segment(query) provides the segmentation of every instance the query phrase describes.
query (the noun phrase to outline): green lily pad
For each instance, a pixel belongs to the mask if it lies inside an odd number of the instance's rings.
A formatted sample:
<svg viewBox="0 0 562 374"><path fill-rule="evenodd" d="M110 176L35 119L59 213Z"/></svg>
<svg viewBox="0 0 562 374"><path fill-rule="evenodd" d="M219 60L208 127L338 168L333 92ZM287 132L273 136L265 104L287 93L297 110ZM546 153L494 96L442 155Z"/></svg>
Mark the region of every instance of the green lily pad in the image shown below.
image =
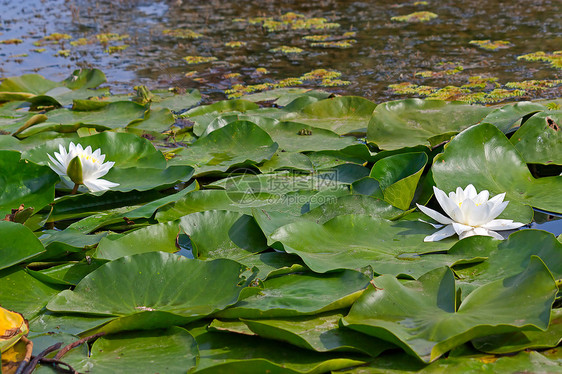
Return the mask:
<svg viewBox="0 0 562 374"><path fill-rule="evenodd" d="M56 199L51 215L49 217L49 222L80 218L89 216L103 212L111 213L117 211L121 213L130 206L138 206L149 202L159 198L163 195L156 191L132 192L125 193L113 191L106 191L103 195L99 196L88 194L66 195Z"/></svg>
<svg viewBox="0 0 562 374"><path fill-rule="evenodd" d="M176 153L168 163L174 165L188 165L194 167L196 176L216 171L225 171L231 167L258 163L271 158L278 147L267 133L251 122L239 121L227 125L198 140L188 147Z"/></svg>
<svg viewBox="0 0 562 374"><path fill-rule="evenodd" d="M253 217L234 212L215 210L195 213L182 217L180 221L180 228L190 237L193 250L193 257L200 259L226 258L243 262L244 263L243 259L268 248L265 237L256 223Z"/></svg>
<svg viewBox="0 0 562 374"><path fill-rule="evenodd" d="M133 374L146 371L148 366L153 373L185 373L195 368L199 354L196 341L187 331L179 327L171 327L166 330L158 330L127 332L116 335L104 336L96 340L91 347L89 354L85 356L80 348L72 350L64 356L64 360L76 370L91 373L129 373Z"/></svg>
<svg viewBox="0 0 562 374"><path fill-rule="evenodd" d="M356 139L352 137L341 137L332 131L320 128L315 128L308 125L295 122L281 122L268 126L261 126L272 138L276 142L279 144L279 148L287 152L296 151L294 152L333 150L339 150L356 143Z"/></svg>
<svg viewBox="0 0 562 374"><path fill-rule="evenodd" d="M290 88L281 88L265 91L244 96L244 99L250 101L254 102L271 101L275 100L275 104L282 106L286 105L298 98L303 97L312 97L318 99L323 99L327 98L332 94L329 92L318 90L313 90L302 88L288 87Z"/></svg>
<svg viewBox="0 0 562 374"><path fill-rule="evenodd" d="M105 261L91 260L89 261L91 262L83 261L75 263L70 263L53 266L44 270L36 271L28 269L28 272L36 278L43 282L47 283L58 284L66 286L74 286L80 282L84 277L105 263Z"/></svg>
<svg viewBox="0 0 562 374"><path fill-rule="evenodd" d="M302 262L298 256L282 252L266 252L262 253L257 253L237 261L250 268L258 268L257 278L264 280L270 277L302 271L308 271L308 268L302 264Z"/></svg>
<svg viewBox="0 0 562 374"><path fill-rule="evenodd" d="M105 74L99 69L79 69L74 71L71 75L62 82L65 86L73 90L83 88L85 89L90 88L95 88L107 81Z"/></svg>
<svg viewBox="0 0 562 374"><path fill-rule="evenodd" d="M35 164L35 163L20 159L21 153L14 151L0 151L0 170L2 170L2 174L0 178L0 218L10 213L12 209L17 209L22 203L27 208L34 208L36 212L53 201L54 197L55 184L59 181L58 175L48 167Z"/></svg>
<svg viewBox="0 0 562 374"><path fill-rule="evenodd" d="M370 177L374 178L379 182L379 186L382 190L385 201L400 209L405 210L409 209L422 173L429 157L424 153L420 152L418 153L406 153L393 155L382 159L376 162L371 170Z"/></svg>
<svg viewBox="0 0 562 374"><path fill-rule="evenodd" d="M54 313L44 310L41 313L30 319L30 335L41 334L59 334L63 333L68 334L78 335L85 331L87 331L111 321L114 317L106 317L72 314Z"/></svg>
<svg viewBox="0 0 562 374"><path fill-rule="evenodd" d="M405 147L413 147L419 145L434 146L448 139L453 135L481 121L493 109L487 107L467 104L460 102L449 102L438 100L406 99L383 103L377 106L370 121L367 136L368 141L376 144L380 149L393 150Z"/></svg>
<svg viewBox="0 0 562 374"><path fill-rule="evenodd" d="M160 194L156 195L153 200L143 204L133 204L128 206L107 210L87 217L70 225L69 228L84 233L88 233L106 225L117 223L126 220L132 220L152 217L157 210L162 207L172 203L185 196L198 188L198 184L194 182L177 193L168 195Z"/></svg>
<svg viewBox="0 0 562 374"><path fill-rule="evenodd" d="M82 111L75 111L63 108L53 110L47 113L47 118L44 122L30 127L19 133L18 138L27 137L44 131L73 132L82 127L87 127L94 128L101 131L109 129L124 128L131 122L144 116L146 110L144 106L133 102L122 101L111 103L98 110Z"/></svg>
<svg viewBox="0 0 562 374"><path fill-rule="evenodd" d="M71 252L79 252L91 248L99 243L101 239L107 235L107 232L102 232L91 235L87 235L70 228L63 230L44 230L37 234L40 241L46 249L46 252L38 256L35 260L38 261L44 261L59 258L66 255Z"/></svg>
<svg viewBox="0 0 562 374"><path fill-rule="evenodd" d="M535 113L547 110L546 106L532 102L519 102L505 105L490 112L481 122L484 123L489 123L494 125L499 128L502 132L507 133L511 131L518 126L528 117L533 116Z"/></svg>
<svg viewBox="0 0 562 374"><path fill-rule="evenodd" d="M300 112L287 114L283 118L284 120L302 123L318 128L326 129L341 135L352 133L365 133L368 124L372 114L375 109L376 104L369 100L360 97L352 96L342 96L317 101L310 104L303 108Z"/></svg>
<svg viewBox="0 0 562 374"><path fill-rule="evenodd" d="M365 144L355 144L340 150L334 151L320 151L307 153L307 157L312 161L316 170L320 170L329 169L345 163L351 163L363 165L368 162L374 162L376 161L373 154Z"/></svg>
<svg viewBox="0 0 562 374"><path fill-rule="evenodd" d="M67 87L56 87L42 94L27 99L33 108L38 108L42 106L53 106L58 107L65 106L69 106L79 100L86 100L92 97L104 96L109 94L109 88L104 88L95 90L83 88L73 90Z"/></svg>
<svg viewBox="0 0 562 374"><path fill-rule="evenodd" d="M0 242L0 270L22 262L31 258L45 251L44 247L30 229L23 225L18 223L5 221L1 220L0 223L0 236L2 239Z"/></svg>
<svg viewBox="0 0 562 374"><path fill-rule="evenodd" d="M45 306L49 300L64 288L53 285L46 284L38 280L22 269L12 267L0 271L0 298L2 307L14 311L21 313L26 319L30 319L37 315Z"/></svg>
<svg viewBox="0 0 562 374"><path fill-rule="evenodd" d="M225 113L234 112L239 113L251 110L259 109L258 105L250 101L238 99L239 100L229 100L221 101L208 105L200 106L193 108L186 112L181 114L181 118L187 118L195 123L193 127L194 134L197 136L201 136L205 131L208 125L218 117L222 116Z"/></svg>
<svg viewBox="0 0 562 374"><path fill-rule="evenodd" d="M510 139L511 142L522 156L526 163L562 165L562 111L549 111L536 114L526 121L520 129L516 131Z"/></svg>
<svg viewBox="0 0 562 374"><path fill-rule="evenodd" d="M451 239L430 243L423 242L423 238L436 230L431 226L421 222L400 220L392 221L365 215L345 215L336 217L322 225L312 222L299 221L282 227L272 234L272 239L281 242L287 252L297 254L312 271L321 273L337 269L357 269L370 265L377 274L412 274L416 272L417 265L415 261L411 261L411 257L430 252L444 250L448 250L455 241Z"/></svg>
<svg viewBox="0 0 562 374"><path fill-rule="evenodd" d="M84 147L91 146L93 150L100 148L102 153L106 155L105 161L112 161L116 162L115 168L166 168L166 160L162 153L154 148L154 147L148 140L132 134L108 132L104 132L99 134L72 139L58 139L49 141L39 146L33 148L23 153L22 157L38 163L47 165L48 161L47 154L53 155L55 151L58 152L59 144L64 146L68 151L68 146L70 142L79 143Z"/></svg>
<svg viewBox="0 0 562 374"><path fill-rule="evenodd" d="M487 336L473 340L472 343L478 350L489 353L500 354L512 353L528 349L541 349L557 347L562 341L562 309L552 309L549 327L546 331L521 331Z"/></svg>
<svg viewBox="0 0 562 374"><path fill-rule="evenodd" d="M142 253L158 251L172 253L177 252L176 240L180 230L177 222L171 221L165 223L161 223L136 230L124 235L113 235L103 238L100 242L95 252L94 257L100 259L114 260L126 256Z"/></svg>
<svg viewBox="0 0 562 374"><path fill-rule="evenodd" d="M160 208L156 214L156 219L160 222L175 220L189 214L199 212L210 210L227 210L247 214L251 214L253 208L266 206L271 209L271 205L272 201L276 201L281 196L267 193L253 194L249 196L243 191L207 190L194 191L179 199L173 203Z"/></svg>
<svg viewBox="0 0 562 374"><path fill-rule="evenodd" d="M271 173L278 170L296 170L310 173L314 171L314 167L312 161L304 154L297 152L277 152L272 156L270 160L267 160L257 167L263 173Z"/></svg>
<svg viewBox="0 0 562 374"><path fill-rule="evenodd" d="M349 195L335 198L306 213L302 217L320 224L322 224L340 215L347 215L351 214L360 215L366 215L392 220L396 219L403 215L403 211L391 205L386 202L369 196L359 195Z"/></svg>
<svg viewBox="0 0 562 374"><path fill-rule="evenodd" d="M187 259L179 256L163 252L148 252L118 259L104 265L86 276L73 291L63 291L51 300L46 307L49 311L80 313L91 315L122 317L109 323L106 331L159 328L192 321L206 316L237 302L245 285L240 273L247 269L238 263L225 259L221 259L207 262ZM107 289L114 290L108 295Z"/></svg>
<svg viewBox="0 0 562 374"><path fill-rule="evenodd" d="M40 75L36 74L26 74L21 76L8 78L4 79L0 85L0 101L25 100L30 97L44 93L56 87L61 86L61 84L47 79Z"/></svg>
<svg viewBox="0 0 562 374"><path fill-rule="evenodd" d="M325 274L292 274L271 278L264 281L264 288L259 293L241 301L229 308L214 314L218 318L262 318L285 317L316 314L332 310L348 307L358 298L369 283L369 277L358 271L347 270L340 272Z"/></svg>
<svg viewBox="0 0 562 374"><path fill-rule="evenodd" d="M562 278L562 244L556 240L555 236L545 231L537 230L521 230L510 235L507 241L487 240L492 249L487 255L487 260L469 267L455 268L455 272L459 278L463 292L463 297L476 287L518 274L527 267L532 256L539 256L557 280ZM459 241L459 247L463 241Z"/></svg>
<svg viewBox="0 0 562 374"><path fill-rule="evenodd" d="M256 174L242 169L240 174L232 173L230 177L224 178L215 182L210 184L210 186L221 187L228 191L239 192L245 192L249 194L256 194L262 192L281 194L298 191L334 191L334 193L341 189L346 188L352 183L368 175L369 170L362 166L354 164L344 164L329 170L311 174L306 174L286 171L270 174Z"/></svg>
<svg viewBox="0 0 562 374"><path fill-rule="evenodd" d="M233 333L217 332L213 331L207 332L205 328L198 328L189 330L196 340L199 348L200 358L197 368L195 372L199 374L224 373L271 374L318 374L363 364L369 361L368 357L341 353L322 353L306 351L290 345L270 340Z"/></svg>
<svg viewBox="0 0 562 374"><path fill-rule="evenodd" d="M143 191L162 186L168 186L191 179L193 172L191 168L183 166L168 166L162 153L154 148L149 141L136 135L124 133L103 132L99 134L73 139L59 139L48 141L44 144L26 151L22 157L43 164L48 164L47 154L53 156L54 152L58 152L59 144L63 145L67 150L69 142L79 143L84 147L91 146L92 150L101 149L102 154L106 155L105 161L112 161L116 163L103 178L120 185L111 189L118 191L127 192L132 190Z"/></svg>
<svg viewBox="0 0 562 374"><path fill-rule="evenodd" d="M170 110L175 112L179 112L183 110L188 109L192 107L201 101L201 96L200 92L196 89L187 90L184 94L177 94L170 96L165 96L160 100L153 98L151 104L152 109L166 108ZM157 95L157 97L161 95Z"/></svg>
<svg viewBox="0 0 562 374"><path fill-rule="evenodd" d="M562 189L562 176L535 179L531 174L520 154L517 150L497 127L489 124L483 124L469 128L458 135L447 145L444 152L436 157L432 168L434 181L439 188L447 193L459 187L465 188L469 184L473 184L477 191L489 190L491 195L495 195L506 192L505 200L511 202L499 217L525 223L530 222L532 215L531 206L548 211L562 212L562 200L551 191L558 191Z"/></svg>
<svg viewBox="0 0 562 374"><path fill-rule="evenodd" d="M477 337L498 333L517 331L522 328L546 330L549 322L550 311L557 289L551 274L539 258L533 257L527 269L518 275L490 283L477 289L457 307L454 275L449 268L435 269L421 277L416 281L401 283L394 277L385 275L374 280L375 286L369 288L352 307L350 313L342 320L344 325L364 333L387 340L402 347L409 353L426 362L432 362L451 349ZM530 298L533 302L527 303Z"/></svg>
<svg viewBox="0 0 562 374"><path fill-rule="evenodd" d="M283 341L298 347L320 352L327 352L331 351L363 353L375 357L385 350L395 348L395 346L387 342L370 337L353 330L337 326L340 319L345 315L340 312L336 311L313 316L286 318L251 320L246 319L242 320L253 333L265 338Z"/></svg>
<svg viewBox="0 0 562 374"><path fill-rule="evenodd" d="M332 131L325 129L313 127L307 124L295 122L282 122L268 118L245 115L226 115L216 119L221 121L217 123L214 121L208 126L204 136L211 132L223 127L232 122L243 120L254 123L267 132L275 142L279 143L279 149L285 152L297 152L312 151L335 150L343 149L357 142L355 138L351 137L342 137Z"/></svg>
<svg viewBox="0 0 562 374"><path fill-rule="evenodd" d="M156 132L160 133L165 131L169 129L171 125L175 124L175 118L173 114L169 109L165 108L161 108L157 109L152 109L145 114L144 118L135 120L131 122L126 126L128 130L134 129L135 130L140 130L150 132Z"/></svg>

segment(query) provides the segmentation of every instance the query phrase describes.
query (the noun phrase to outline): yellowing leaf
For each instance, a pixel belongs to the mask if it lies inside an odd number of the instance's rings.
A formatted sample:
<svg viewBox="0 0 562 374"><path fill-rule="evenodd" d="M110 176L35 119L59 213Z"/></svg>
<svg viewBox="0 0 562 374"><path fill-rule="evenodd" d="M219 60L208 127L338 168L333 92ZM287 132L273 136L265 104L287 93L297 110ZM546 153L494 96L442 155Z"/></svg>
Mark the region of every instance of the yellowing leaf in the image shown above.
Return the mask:
<svg viewBox="0 0 562 374"><path fill-rule="evenodd" d="M29 331L28 323L20 313L10 311L0 307L0 352L4 353L6 351L16 343L22 336L26 335Z"/></svg>

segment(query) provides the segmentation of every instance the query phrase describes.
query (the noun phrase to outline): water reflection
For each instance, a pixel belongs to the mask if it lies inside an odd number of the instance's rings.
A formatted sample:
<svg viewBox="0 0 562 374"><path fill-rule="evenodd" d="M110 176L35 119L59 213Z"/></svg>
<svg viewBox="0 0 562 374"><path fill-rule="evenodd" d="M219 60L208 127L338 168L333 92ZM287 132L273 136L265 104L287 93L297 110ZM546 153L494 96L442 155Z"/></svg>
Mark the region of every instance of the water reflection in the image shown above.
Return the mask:
<svg viewBox="0 0 562 374"><path fill-rule="evenodd" d="M404 82L442 87L467 84L469 76L481 75L497 77L499 83L532 79L559 79L562 71L542 62L517 61L517 56L541 50L549 52L559 50L562 43L562 2L547 0L521 1L479 0L460 2L451 0L422 2L404 1L399 2L326 0L317 2L303 1L241 1L233 2L193 0L140 1L128 0L69 1L59 0L28 0L21 2L0 0L1 13L0 40L21 39L22 44L0 44L0 75L11 76L36 71L51 78L63 78L76 66L97 67L105 71L116 90L130 90L131 82L147 84L150 88L173 85L199 88L213 98L224 98L224 91L236 84L253 84L276 81L290 77L298 77L312 70L321 68L338 70L351 85L325 88L338 93L360 95L378 101L398 98L387 89L389 84ZM289 11L311 17L325 17L327 22L340 24L340 28L324 30L284 30L273 32L258 24L249 24L248 19L254 17L280 17ZM336 38L347 32L355 32L356 43L346 49L311 47L311 42L302 38L307 35L328 34ZM129 48L110 54L107 46L91 40L99 33L116 33L130 37L113 45L128 44ZM464 67L461 73L430 78L416 76L420 71L434 70L443 62L453 62ZM439 16L425 23L405 23L391 21L391 17L408 14L416 11L431 11ZM75 41L79 38L89 39L88 44L73 46L67 41L46 44L39 47L32 45L53 32L66 33ZM505 40L512 43L512 47L495 51L482 50L469 42L475 40ZM162 34L164 30L187 28L204 35L198 39L179 39ZM562 84L550 89L528 92L525 98L562 96ZM188 66L182 58L189 55L218 57L216 62ZM285 45L304 49L303 53L291 55L277 54L269 50ZM226 47L225 43L233 41L246 42L241 48ZM266 67L270 73L258 76L252 73L259 67ZM70 57L54 57L58 50L70 50ZM223 77L232 72L241 73L237 78ZM186 78L185 74L191 71L198 72ZM45 48L44 52L32 51Z"/></svg>

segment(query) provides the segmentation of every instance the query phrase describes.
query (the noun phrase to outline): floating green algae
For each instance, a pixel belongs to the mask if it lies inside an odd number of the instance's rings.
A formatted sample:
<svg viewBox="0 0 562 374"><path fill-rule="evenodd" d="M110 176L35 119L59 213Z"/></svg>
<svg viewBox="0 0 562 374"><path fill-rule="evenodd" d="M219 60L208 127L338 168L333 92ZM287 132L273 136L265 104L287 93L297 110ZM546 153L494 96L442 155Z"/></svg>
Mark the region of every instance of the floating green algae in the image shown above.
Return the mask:
<svg viewBox="0 0 562 374"><path fill-rule="evenodd" d="M310 46L312 47L333 48L340 48L342 49L351 48L357 41L353 39L347 39L349 40L335 41L319 42L311 43Z"/></svg>
<svg viewBox="0 0 562 374"><path fill-rule="evenodd" d="M204 35L202 34L194 31L190 29L164 29L161 34L177 38L186 39L198 39L200 38Z"/></svg>
<svg viewBox="0 0 562 374"><path fill-rule="evenodd" d="M421 11L419 12L415 12L407 15L390 17L392 21L403 22L415 23L416 22L425 22L438 17L438 15L434 13L427 11Z"/></svg>
<svg viewBox="0 0 562 374"><path fill-rule="evenodd" d="M502 40L498 40L494 41L487 39L489 40L471 40L469 43L477 46L481 48L486 50L490 50L494 51L500 49L504 49L509 48L513 46L513 44L508 41Z"/></svg>
<svg viewBox="0 0 562 374"><path fill-rule="evenodd" d="M217 61L217 58L212 56L187 56L182 58L189 64L199 64L206 63L214 61Z"/></svg>
<svg viewBox="0 0 562 374"><path fill-rule="evenodd" d="M533 53L522 55L516 58L519 60L534 61L540 61L549 62L552 67L562 69L562 51L555 51L551 53L546 53L542 51L538 51Z"/></svg>
<svg viewBox="0 0 562 374"><path fill-rule="evenodd" d="M290 54L300 54L304 52L305 51L301 48L293 46L289 46L283 45L284 46L277 47L270 50L270 51L275 53Z"/></svg>

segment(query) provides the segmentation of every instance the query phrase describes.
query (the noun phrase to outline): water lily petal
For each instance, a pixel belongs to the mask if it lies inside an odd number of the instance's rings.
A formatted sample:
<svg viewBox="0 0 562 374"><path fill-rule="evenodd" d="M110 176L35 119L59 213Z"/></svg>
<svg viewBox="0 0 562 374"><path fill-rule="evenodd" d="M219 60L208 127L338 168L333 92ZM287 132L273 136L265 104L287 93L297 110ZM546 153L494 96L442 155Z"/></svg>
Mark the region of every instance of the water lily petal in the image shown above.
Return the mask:
<svg viewBox="0 0 562 374"><path fill-rule="evenodd" d="M445 192L434 186L433 188L434 192L434 194L438 202L445 212L448 215L452 218L451 212L455 209L458 205L455 201L446 195Z"/></svg>
<svg viewBox="0 0 562 374"><path fill-rule="evenodd" d="M475 188L472 184L470 184L465 188L464 193L464 199L473 199L477 196L477 192Z"/></svg>
<svg viewBox="0 0 562 374"><path fill-rule="evenodd" d="M115 163L116 162L107 162L105 163L104 163L100 166L91 174L91 178L99 178L107 174L110 169L112 168Z"/></svg>
<svg viewBox="0 0 562 374"><path fill-rule="evenodd" d="M490 211L489 216L489 220L493 220L503 212L507 206L509 202L510 201L505 201L493 206L493 207Z"/></svg>
<svg viewBox="0 0 562 374"><path fill-rule="evenodd" d="M524 223L516 222L512 220L502 219L496 219L480 226L489 230L510 230L519 228L525 225Z"/></svg>
<svg viewBox="0 0 562 374"><path fill-rule="evenodd" d="M95 179L93 180L87 180L89 181L84 180L84 184L90 191L94 192L98 192L108 190L113 187L115 187L119 185L118 183L114 183L103 179Z"/></svg>
<svg viewBox="0 0 562 374"><path fill-rule="evenodd" d="M471 199L467 199L461 203L461 207L460 207L464 214L465 221L463 223L467 224L471 226L479 226L482 224L489 222L492 218L490 218L490 213L492 206L488 204L484 204L478 205Z"/></svg>
<svg viewBox="0 0 562 374"><path fill-rule="evenodd" d="M479 205L487 203L489 198L489 192L488 190L484 190L480 192L473 200L477 205Z"/></svg>
<svg viewBox="0 0 562 374"><path fill-rule="evenodd" d="M487 230L487 236L490 236L496 238L494 239L503 240L506 239L503 236L496 232L492 230Z"/></svg>
<svg viewBox="0 0 562 374"><path fill-rule="evenodd" d="M447 225L447 226L431 235L427 236L424 238L424 242L432 242L439 241L443 239L451 236L455 234L455 230L453 229L452 225Z"/></svg>
<svg viewBox="0 0 562 374"><path fill-rule="evenodd" d="M53 164L50 163L48 164L50 168L54 171L59 175L62 176L62 175L66 175L66 167L63 166L60 162L56 160L50 155L48 155L48 157L52 163Z"/></svg>
<svg viewBox="0 0 562 374"><path fill-rule="evenodd" d="M445 225L441 224L437 224L420 219L418 219L418 221L428 224L432 226L437 229L441 228Z"/></svg>
<svg viewBox="0 0 562 374"><path fill-rule="evenodd" d="M459 236L464 233L468 231L470 231L474 229L474 227L470 226L455 222L453 222L452 225L454 230Z"/></svg>
<svg viewBox="0 0 562 374"><path fill-rule="evenodd" d="M419 204L416 204L419 209L425 214L432 218L438 222L444 224L449 224L453 222L451 219L432 209L431 209Z"/></svg>
<svg viewBox="0 0 562 374"><path fill-rule="evenodd" d="M456 222L462 223L466 223L465 213L464 212L460 206L456 206L449 214L452 220Z"/></svg>
<svg viewBox="0 0 562 374"><path fill-rule="evenodd" d="M489 200L488 202L492 204L499 205L504 199L506 194L505 192L497 195L496 195Z"/></svg>

